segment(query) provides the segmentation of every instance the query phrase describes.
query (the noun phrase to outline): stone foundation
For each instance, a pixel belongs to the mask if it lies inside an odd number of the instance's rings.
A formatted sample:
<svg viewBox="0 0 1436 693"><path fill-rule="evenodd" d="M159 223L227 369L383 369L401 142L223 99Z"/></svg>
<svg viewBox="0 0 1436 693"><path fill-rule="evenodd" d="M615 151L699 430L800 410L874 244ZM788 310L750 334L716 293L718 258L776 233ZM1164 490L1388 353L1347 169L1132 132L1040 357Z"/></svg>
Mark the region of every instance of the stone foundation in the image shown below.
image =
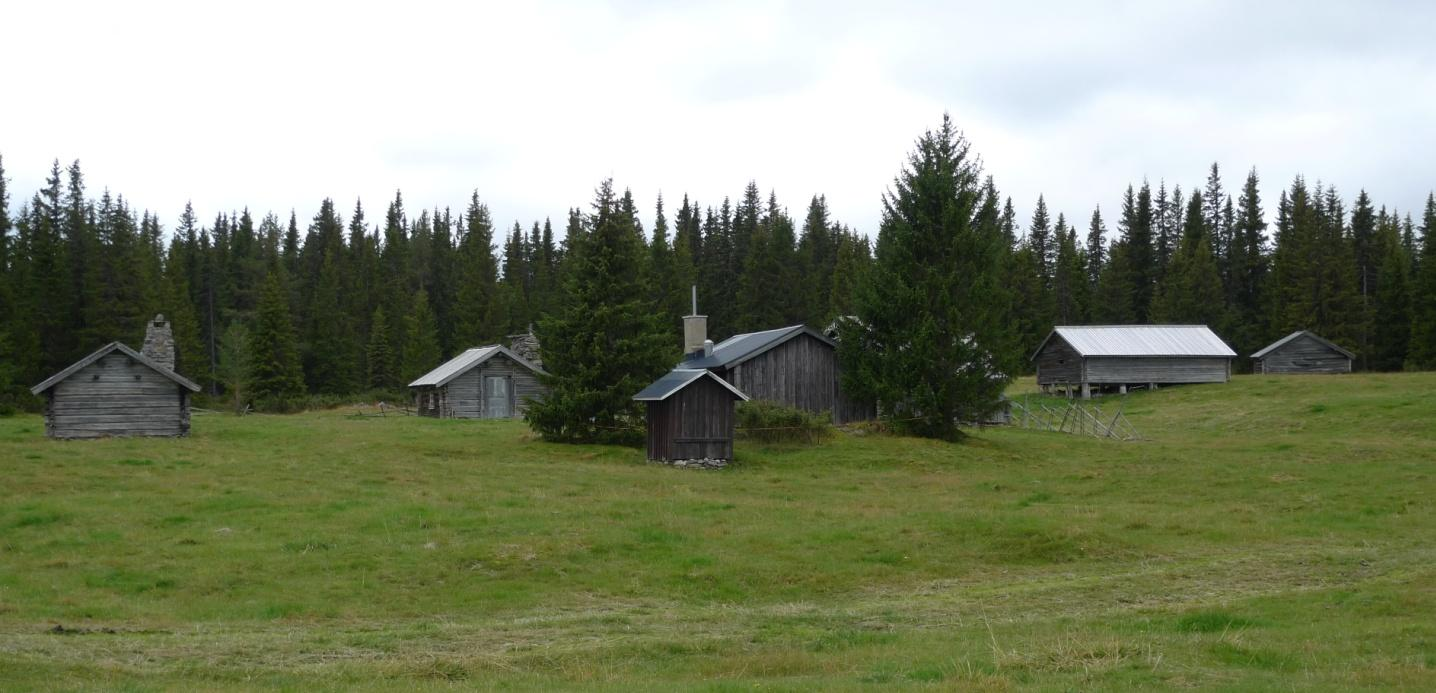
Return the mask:
<svg viewBox="0 0 1436 693"><path fill-rule="evenodd" d="M721 469L726 467L729 461L722 459L703 458L699 459L693 459L661 461L661 463L680 468L713 469Z"/></svg>

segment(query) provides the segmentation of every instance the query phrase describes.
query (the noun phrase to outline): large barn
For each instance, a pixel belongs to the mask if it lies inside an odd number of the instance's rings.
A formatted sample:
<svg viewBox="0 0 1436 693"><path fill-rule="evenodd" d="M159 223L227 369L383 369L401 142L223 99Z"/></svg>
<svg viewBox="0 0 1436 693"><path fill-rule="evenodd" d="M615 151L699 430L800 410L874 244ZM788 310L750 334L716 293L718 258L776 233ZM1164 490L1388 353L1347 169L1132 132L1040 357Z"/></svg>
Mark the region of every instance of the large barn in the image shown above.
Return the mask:
<svg viewBox="0 0 1436 693"><path fill-rule="evenodd" d="M836 423L873 419L875 408L850 401L841 390L835 341L803 324L769 330L735 335L715 345L707 345L689 321L685 331L688 342L687 357L678 367L688 369L707 369L755 400L769 401L815 413L829 411ZM686 321L704 316L689 316Z"/></svg>
<svg viewBox="0 0 1436 693"><path fill-rule="evenodd" d="M111 342L32 388L32 394L46 396L44 413L46 434L51 437L71 439L122 436L185 436L190 430L189 394L200 391L200 386L174 372L174 344L169 324L160 314L148 325L146 339L141 353L119 342Z"/></svg>
<svg viewBox="0 0 1436 693"><path fill-rule="evenodd" d="M491 345L469 349L410 383L409 387L414 395L416 409L420 415L442 418L480 418L497 419L522 417L529 401L542 398L548 390L538 378L546 372L504 346Z"/></svg>
<svg viewBox="0 0 1436 693"><path fill-rule="evenodd" d="M1038 383L1044 392L1064 391L1069 394L1078 392L1086 399L1092 392L1110 388L1124 393L1129 387L1154 387L1167 384L1228 382L1235 352L1207 327L1202 325L1131 325L1127 326L1059 326L1052 331L1031 357L1036 365Z"/></svg>
<svg viewBox="0 0 1436 693"><path fill-rule="evenodd" d="M1354 357L1353 353L1309 331L1298 330L1251 355L1254 360L1254 372L1260 374L1282 374L1305 373L1320 374L1351 373Z"/></svg>

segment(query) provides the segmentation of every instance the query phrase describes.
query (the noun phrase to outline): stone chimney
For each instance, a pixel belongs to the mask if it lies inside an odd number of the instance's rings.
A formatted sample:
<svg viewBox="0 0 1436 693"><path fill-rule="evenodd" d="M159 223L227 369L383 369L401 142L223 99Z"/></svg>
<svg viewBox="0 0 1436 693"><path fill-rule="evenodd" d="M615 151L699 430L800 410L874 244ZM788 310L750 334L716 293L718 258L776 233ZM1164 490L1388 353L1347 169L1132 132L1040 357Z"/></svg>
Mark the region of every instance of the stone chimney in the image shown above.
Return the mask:
<svg viewBox="0 0 1436 693"><path fill-rule="evenodd" d="M706 328L706 316L697 314L696 285L692 290L692 314L683 317L684 331L684 360L700 358L705 355L705 342L711 344L707 339Z"/></svg>
<svg viewBox="0 0 1436 693"><path fill-rule="evenodd" d="M173 371L175 367L175 346L172 331L169 323L162 314L157 314L153 320L147 325L145 341L141 351L142 355L167 369Z"/></svg>

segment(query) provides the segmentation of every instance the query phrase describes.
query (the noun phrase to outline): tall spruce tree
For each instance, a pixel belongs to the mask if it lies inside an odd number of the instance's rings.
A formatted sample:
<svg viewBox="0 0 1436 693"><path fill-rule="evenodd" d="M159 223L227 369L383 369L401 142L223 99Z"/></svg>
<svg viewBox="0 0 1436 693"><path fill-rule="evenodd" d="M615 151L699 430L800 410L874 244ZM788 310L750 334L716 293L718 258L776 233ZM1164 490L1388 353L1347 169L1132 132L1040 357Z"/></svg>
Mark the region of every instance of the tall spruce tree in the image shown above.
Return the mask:
<svg viewBox="0 0 1436 693"><path fill-rule="evenodd" d="M896 427L925 436L949 439L959 437L958 423L982 420L995 409L1015 367L1015 337L1009 324L1003 274L1006 241L1000 225L999 201L984 197L980 166L968 143L945 114L940 128L922 135L894 182L894 192L885 195L874 264L855 296L859 321L843 321L839 350L846 390L858 399L879 402L884 416Z"/></svg>
<svg viewBox="0 0 1436 693"><path fill-rule="evenodd" d="M278 272L270 272L265 281L256 315L256 323L250 337L250 349L253 371L252 392L257 400L269 407L286 408L292 406L291 400L304 392L303 376L288 299L288 293Z"/></svg>
<svg viewBox="0 0 1436 693"><path fill-rule="evenodd" d="M1086 271L1089 288L1094 291L1100 282L1102 271L1108 262L1107 244L1105 238L1107 230L1101 215L1099 206L1093 212L1089 225L1088 233L1086 237Z"/></svg>
<svg viewBox="0 0 1436 693"><path fill-rule="evenodd" d="M439 365L442 355L438 339L438 327L427 290L421 289L414 294L412 306L405 318L405 342L402 352L401 380L406 383L415 379Z"/></svg>
<svg viewBox="0 0 1436 693"><path fill-rule="evenodd" d="M1181 246L1172 260L1171 266L1152 304L1152 320L1163 323L1200 324L1220 328L1225 322L1224 291L1209 231L1203 215L1203 195L1198 191L1194 191L1189 201Z"/></svg>
<svg viewBox="0 0 1436 693"><path fill-rule="evenodd" d="M366 361L368 369L368 387L377 390L395 390L400 386L397 357L389 340L388 327L389 322L381 304L375 310L370 322L371 327L366 349Z"/></svg>
<svg viewBox="0 0 1436 693"><path fill-rule="evenodd" d="M1378 218L1374 235L1372 253L1377 267L1371 299L1371 344L1366 363L1370 369L1381 371L1393 371L1402 369L1405 363L1410 342L1412 325L1412 304L1409 260L1401 240L1399 220L1388 216L1383 208Z"/></svg>
<svg viewBox="0 0 1436 693"><path fill-rule="evenodd" d="M547 439L561 441L604 441L633 443L641 440L641 410L631 397L667 369L676 357L676 329L662 324L643 280L645 269L644 249L634 218L621 210L610 180L604 180L596 192L589 233L570 248L565 273L565 301L554 313L539 321L536 327L544 366L552 375L544 378L551 391L542 401L531 404L524 414L530 425Z"/></svg>
<svg viewBox="0 0 1436 693"><path fill-rule="evenodd" d="M1085 258L1076 243L1076 228L1068 226L1063 214L1059 213L1055 233L1058 251L1054 267L1053 290L1056 322L1065 325L1079 324L1086 321L1088 308L1088 278Z"/></svg>
<svg viewBox="0 0 1436 693"><path fill-rule="evenodd" d="M491 343L503 335L493 316L498 299L496 290L498 268L494 253L492 220L487 206L480 201L478 194L474 190L464 217L465 231L459 245L457 264L456 324L454 341L456 350Z"/></svg>
<svg viewBox="0 0 1436 693"><path fill-rule="evenodd" d="M1420 370L1436 370L1436 194L1430 194L1426 202L1421 230L1420 256L1416 264L1417 268L1412 294L1414 299L1412 324L1408 358L1409 367Z"/></svg>
<svg viewBox="0 0 1436 693"><path fill-rule="evenodd" d="M1269 331L1267 324L1267 302L1264 296L1267 275L1266 224L1260 196L1257 172L1254 167L1249 173L1242 188L1232 224L1232 236L1229 251L1229 266L1230 270L1228 296L1230 327L1226 335L1240 354L1249 354L1260 348L1266 341Z"/></svg>

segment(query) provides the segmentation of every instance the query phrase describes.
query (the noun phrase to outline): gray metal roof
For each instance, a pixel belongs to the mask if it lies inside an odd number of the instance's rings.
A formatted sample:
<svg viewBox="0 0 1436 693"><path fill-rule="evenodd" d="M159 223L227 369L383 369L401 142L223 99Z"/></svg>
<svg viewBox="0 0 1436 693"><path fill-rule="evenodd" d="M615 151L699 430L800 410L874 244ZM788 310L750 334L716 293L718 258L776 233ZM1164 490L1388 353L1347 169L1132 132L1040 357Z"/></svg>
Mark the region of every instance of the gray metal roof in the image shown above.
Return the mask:
<svg viewBox="0 0 1436 693"><path fill-rule="evenodd" d="M544 371L507 348L500 345L489 345L480 347L470 348L410 383L407 387L440 387L462 374L499 354L503 354L523 366L537 373L544 374Z"/></svg>
<svg viewBox="0 0 1436 693"><path fill-rule="evenodd" d="M1282 338L1262 349L1252 354L1251 358L1263 358L1269 353L1302 336L1306 336L1340 353L1348 358L1354 359L1356 355L1334 343L1306 330L1299 330Z"/></svg>
<svg viewBox="0 0 1436 693"><path fill-rule="evenodd" d="M1159 357L1174 356L1203 357L1235 357L1236 353L1205 325L1127 325L1123 326L1057 326L1033 354L1034 359L1054 336L1059 336L1083 356Z"/></svg>
<svg viewBox="0 0 1436 693"><path fill-rule="evenodd" d="M725 368L734 366L788 341L802 334L807 334L830 346L837 346L833 341L819 332L803 324L763 331L735 335L714 346L712 355L682 362L679 367L686 369L693 368Z"/></svg>
<svg viewBox="0 0 1436 693"><path fill-rule="evenodd" d="M742 401L747 401L749 397L710 371L702 368L679 368L671 371L658 379L633 397L634 401L662 401L696 381L705 376L711 378L731 392Z"/></svg>
<svg viewBox="0 0 1436 693"><path fill-rule="evenodd" d="M119 342L111 342L32 388L31 393L37 395L45 391L108 354L117 350L191 391L196 392L200 391L200 386Z"/></svg>

